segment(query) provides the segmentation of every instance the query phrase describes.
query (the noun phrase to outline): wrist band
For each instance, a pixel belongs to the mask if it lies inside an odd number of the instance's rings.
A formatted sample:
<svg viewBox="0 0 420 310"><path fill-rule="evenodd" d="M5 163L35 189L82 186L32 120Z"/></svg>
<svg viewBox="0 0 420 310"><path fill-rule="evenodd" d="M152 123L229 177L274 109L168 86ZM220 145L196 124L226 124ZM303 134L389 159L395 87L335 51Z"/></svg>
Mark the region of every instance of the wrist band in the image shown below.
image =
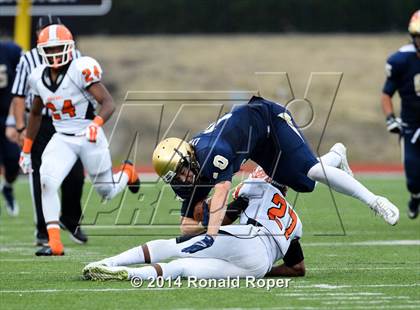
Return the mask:
<svg viewBox="0 0 420 310"><path fill-rule="evenodd" d="M25 138L24 141L23 148L22 146L22 151L25 153L30 153L31 151L31 149L33 144L33 140L29 139L30 138Z"/></svg>
<svg viewBox="0 0 420 310"><path fill-rule="evenodd" d="M100 116L95 116L95 119L94 117L93 122L99 126L102 126L104 123L104 121L102 117Z"/></svg>

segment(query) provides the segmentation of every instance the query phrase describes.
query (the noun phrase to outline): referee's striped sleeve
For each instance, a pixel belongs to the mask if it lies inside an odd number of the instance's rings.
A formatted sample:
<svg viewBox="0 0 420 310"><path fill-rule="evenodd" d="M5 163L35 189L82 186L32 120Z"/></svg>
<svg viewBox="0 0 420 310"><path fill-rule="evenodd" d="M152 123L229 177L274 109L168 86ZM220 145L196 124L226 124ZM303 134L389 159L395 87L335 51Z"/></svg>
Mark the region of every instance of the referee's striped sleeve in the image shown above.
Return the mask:
<svg viewBox="0 0 420 310"><path fill-rule="evenodd" d="M25 58L25 55L22 55L16 68L16 73L11 92L13 96L26 96L27 94L27 81L29 72L28 63Z"/></svg>

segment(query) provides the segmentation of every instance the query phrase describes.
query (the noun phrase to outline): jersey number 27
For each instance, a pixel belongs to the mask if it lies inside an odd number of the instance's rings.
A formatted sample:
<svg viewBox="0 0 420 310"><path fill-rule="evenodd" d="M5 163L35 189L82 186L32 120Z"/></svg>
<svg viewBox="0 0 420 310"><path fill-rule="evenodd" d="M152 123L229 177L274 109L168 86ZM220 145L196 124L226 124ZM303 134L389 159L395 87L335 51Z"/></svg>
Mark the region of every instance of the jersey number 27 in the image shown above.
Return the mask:
<svg viewBox="0 0 420 310"><path fill-rule="evenodd" d="M285 216L287 209L287 202L282 196L275 192L272 199L272 203L277 206L272 208L268 209L267 214L268 218L275 221L279 227L282 232L283 226L279 219L283 218ZM285 230L284 234L287 241L293 232L296 226L297 222L297 217L295 212L290 207L288 213L291 220L289 226Z"/></svg>

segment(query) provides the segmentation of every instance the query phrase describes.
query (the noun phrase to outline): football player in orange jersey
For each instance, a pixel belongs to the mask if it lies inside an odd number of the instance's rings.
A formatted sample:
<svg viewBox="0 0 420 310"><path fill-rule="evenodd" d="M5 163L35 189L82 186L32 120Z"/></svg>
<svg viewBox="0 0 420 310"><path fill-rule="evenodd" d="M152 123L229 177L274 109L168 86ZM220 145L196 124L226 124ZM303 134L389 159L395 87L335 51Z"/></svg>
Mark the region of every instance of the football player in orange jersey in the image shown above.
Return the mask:
<svg viewBox="0 0 420 310"><path fill-rule="evenodd" d="M39 36L37 46L45 64L36 68L29 77L29 83L35 95L28 123L27 133L21 155L20 164L24 173L31 173L31 158L30 154L33 141L39 129L41 118L41 112L44 105L52 111L53 122L56 132L49 142L42 156L42 162L40 170L41 177L43 210L49 237L48 247L41 248L36 255L64 255L64 248L60 238L59 216L60 208L58 190L62 182L79 157L91 179L96 190L104 199L111 199L123 190L127 184L132 192L138 192L140 184L135 168L131 162L124 162L121 171L113 175L111 159L107 140L101 127L111 116L115 109L112 97L101 82L102 70L97 61L89 57L82 57L72 60L72 54L75 44L71 33L64 25L52 25L42 30ZM95 112L98 103L101 108Z"/></svg>

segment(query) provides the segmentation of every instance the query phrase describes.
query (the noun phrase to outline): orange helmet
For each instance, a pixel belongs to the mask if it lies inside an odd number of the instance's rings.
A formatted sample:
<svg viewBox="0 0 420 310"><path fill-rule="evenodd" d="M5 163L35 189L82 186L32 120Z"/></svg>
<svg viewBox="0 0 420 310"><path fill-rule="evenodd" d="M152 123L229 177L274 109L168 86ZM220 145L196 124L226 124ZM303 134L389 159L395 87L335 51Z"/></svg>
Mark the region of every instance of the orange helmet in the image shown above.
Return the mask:
<svg viewBox="0 0 420 310"><path fill-rule="evenodd" d="M47 66L55 68L65 65L71 61L72 57L72 53L74 49L74 42L72 34L64 25L50 25L42 30L39 35L37 45L38 51ZM50 51L54 47L62 47L61 51Z"/></svg>

